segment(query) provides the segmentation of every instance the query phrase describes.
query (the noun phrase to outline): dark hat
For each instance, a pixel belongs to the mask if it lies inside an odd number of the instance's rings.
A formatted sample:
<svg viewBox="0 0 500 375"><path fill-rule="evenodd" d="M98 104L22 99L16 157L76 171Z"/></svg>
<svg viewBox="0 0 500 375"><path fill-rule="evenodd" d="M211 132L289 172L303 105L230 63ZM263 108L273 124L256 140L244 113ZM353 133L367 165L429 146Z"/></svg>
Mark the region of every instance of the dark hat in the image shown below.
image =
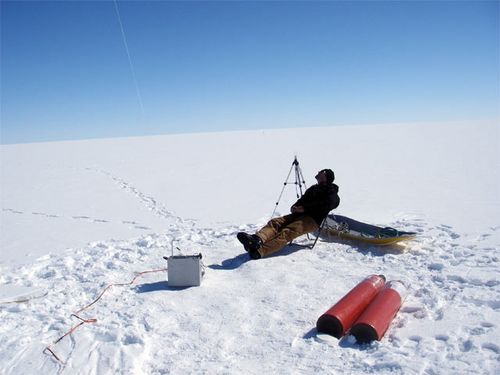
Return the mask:
<svg viewBox="0 0 500 375"><path fill-rule="evenodd" d="M334 172L330 169L324 169L320 172L325 174L328 185L329 184L333 183L334 179L335 181L335 176Z"/></svg>

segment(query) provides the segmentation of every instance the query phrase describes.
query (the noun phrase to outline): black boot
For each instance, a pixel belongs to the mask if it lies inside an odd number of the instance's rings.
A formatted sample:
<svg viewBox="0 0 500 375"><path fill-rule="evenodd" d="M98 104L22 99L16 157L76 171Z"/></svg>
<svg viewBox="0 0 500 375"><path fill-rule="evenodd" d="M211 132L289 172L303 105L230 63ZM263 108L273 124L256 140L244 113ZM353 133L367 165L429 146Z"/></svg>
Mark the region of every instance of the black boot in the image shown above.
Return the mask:
<svg viewBox="0 0 500 375"><path fill-rule="evenodd" d="M257 251L262 245L262 240L256 235L250 235L244 232L239 232L237 235L237 239L242 243L246 251L250 253L252 256L252 253L259 252ZM260 253L259 256L260 258Z"/></svg>
<svg viewBox="0 0 500 375"><path fill-rule="evenodd" d="M256 260L261 258L261 254L257 251L259 250L251 250L253 251L249 251L249 254L250 258Z"/></svg>

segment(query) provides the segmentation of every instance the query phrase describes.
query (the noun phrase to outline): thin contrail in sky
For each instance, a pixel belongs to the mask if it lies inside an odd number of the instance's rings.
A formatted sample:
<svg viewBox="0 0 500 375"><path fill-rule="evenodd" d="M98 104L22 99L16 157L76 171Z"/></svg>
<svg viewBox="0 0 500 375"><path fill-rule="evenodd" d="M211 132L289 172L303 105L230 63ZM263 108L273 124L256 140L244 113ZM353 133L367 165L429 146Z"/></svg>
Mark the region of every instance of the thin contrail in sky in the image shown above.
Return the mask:
<svg viewBox="0 0 500 375"><path fill-rule="evenodd" d="M129 63L135 86L138 99L141 109L143 115L144 113L144 108L142 98L137 81L133 64L129 50L128 45L123 26L117 2L117 0L114 0L114 4L120 27L123 41L126 51L128 58Z"/></svg>

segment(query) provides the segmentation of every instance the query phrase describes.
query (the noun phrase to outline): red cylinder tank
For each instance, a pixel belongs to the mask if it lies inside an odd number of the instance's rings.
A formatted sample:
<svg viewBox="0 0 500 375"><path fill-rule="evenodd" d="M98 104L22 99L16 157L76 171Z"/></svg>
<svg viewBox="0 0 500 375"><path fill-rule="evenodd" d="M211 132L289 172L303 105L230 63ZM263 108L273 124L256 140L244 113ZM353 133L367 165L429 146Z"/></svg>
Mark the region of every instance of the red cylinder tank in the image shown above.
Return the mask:
<svg viewBox="0 0 500 375"><path fill-rule="evenodd" d="M382 275L371 275L358 284L333 306L329 310L319 317L316 326L318 332L327 333L340 339L362 313L383 287L385 283L385 277Z"/></svg>
<svg viewBox="0 0 500 375"><path fill-rule="evenodd" d="M356 338L357 343L366 343L375 340L380 340L383 336L400 308L407 292L406 288L402 282L398 281L392 281L387 283L380 293L376 297L356 321L349 332Z"/></svg>

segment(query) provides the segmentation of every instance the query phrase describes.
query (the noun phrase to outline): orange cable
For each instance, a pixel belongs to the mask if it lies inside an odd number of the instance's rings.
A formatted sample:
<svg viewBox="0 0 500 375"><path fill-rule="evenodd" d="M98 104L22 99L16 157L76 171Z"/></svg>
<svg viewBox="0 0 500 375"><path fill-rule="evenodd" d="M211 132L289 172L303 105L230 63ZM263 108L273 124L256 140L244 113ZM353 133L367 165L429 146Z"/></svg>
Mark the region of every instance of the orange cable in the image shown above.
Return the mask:
<svg viewBox="0 0 500 375"><path fill-rule="evenodd" d="M54 351L52 347L61 341L65 337L71 334L78 328L84 324L89 323L96 323L97 319L93 318L89 319L84 319L77 315L81 312L87 309L93 305L100 300L107 290L114 286L128 286L133 284L136 280L136 279L145 274L165 271L168 269L164 268L163 269L151 270L144 271L137 273L133 279L128 283L116 283L107 285L98 296L94 301L70 315L80 320L80 323L74 326L56 340L51 344L44 348L43 353L49 352L54 358L64 366L65 364Z"/></svg>

